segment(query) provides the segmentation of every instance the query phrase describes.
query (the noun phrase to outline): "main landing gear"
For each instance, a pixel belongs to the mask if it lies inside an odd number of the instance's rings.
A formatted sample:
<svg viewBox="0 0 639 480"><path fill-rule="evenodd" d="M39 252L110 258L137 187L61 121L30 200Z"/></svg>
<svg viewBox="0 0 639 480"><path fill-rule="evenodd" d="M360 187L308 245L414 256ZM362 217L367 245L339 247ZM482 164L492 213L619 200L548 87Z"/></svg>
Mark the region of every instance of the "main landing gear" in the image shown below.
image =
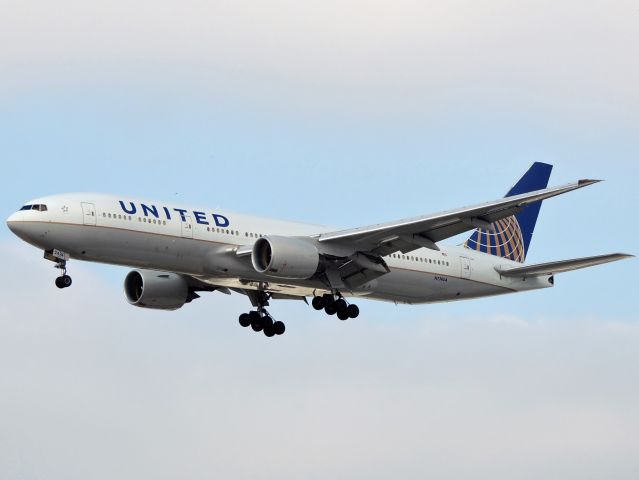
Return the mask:
<svg viewBox="0 0 639 480"><path fill-rule="evenodd" d="M251 327L254 332L263 332L265 336L270 337L277 335L282 335L285 331L285 326L283 322L274 320L265 307L267 307L271 298L271 294L262 289L255 291L245 291L250 298L253 305L257 309L250 312L241 314L239 318L240 325L245 328ZM360 312L358 307L354 304L349 304L337 290L332 294L327 294L320 296L315 296L312 301L312 305L315 310L323 310L329 315L336 315L341 320L346 320L350 318L357 318Z"/></svg>
<svg viewBox="0 0 639 480"><path fill-rule="evenodd" d="M275 321L269 313L263 308L261 308L256 311L252 311L248 313L244 313L239 316L239 322L242 327L251 327L253 331L258 332L262 331L266 337L272 337L275 335L282 335L285 331L285 324L280 321Z"/></svg>
<svg viewBox="0 0 639 480"><path fill-rule="evenodd" d="M244 313L239 316L239 322L242 327L251 327L253 331L258 332L262 331L266 337L271 337L284 334L285 330L285 325L283 322L274 320L265 307L269 305L270 294L262 290L255 292L251 292L251 300L253 304L258 309L248 313Z"/></svg>
<svg viewBox="0 0 639 480"><path fill-rule="evenodd" d="M341 320L346 320L350 318L357 318L359 315L359 308L354 304L348 304L344 298L340 296L336 297L330 294L326 294L322 296L317 296L313 298L312 303L313 308L318 311L323 309L328 315L336 315Z"/></svg>

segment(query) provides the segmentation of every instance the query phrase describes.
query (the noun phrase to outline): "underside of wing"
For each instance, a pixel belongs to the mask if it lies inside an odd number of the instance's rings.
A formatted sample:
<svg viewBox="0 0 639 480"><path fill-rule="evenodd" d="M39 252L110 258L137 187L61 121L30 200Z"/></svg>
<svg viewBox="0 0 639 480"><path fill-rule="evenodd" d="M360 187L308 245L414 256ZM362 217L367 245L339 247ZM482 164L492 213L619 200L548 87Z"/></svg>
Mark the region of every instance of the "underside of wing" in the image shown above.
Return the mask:
<svg viewBox="0 0 639 480"><path fill-rule="evenodd" d="M523 278L528 277L550 275L608 263L633 257L633 255L619 253L566 260L537 264L522 267L502 269L498 267L496 270L501 276Z"/></svg>

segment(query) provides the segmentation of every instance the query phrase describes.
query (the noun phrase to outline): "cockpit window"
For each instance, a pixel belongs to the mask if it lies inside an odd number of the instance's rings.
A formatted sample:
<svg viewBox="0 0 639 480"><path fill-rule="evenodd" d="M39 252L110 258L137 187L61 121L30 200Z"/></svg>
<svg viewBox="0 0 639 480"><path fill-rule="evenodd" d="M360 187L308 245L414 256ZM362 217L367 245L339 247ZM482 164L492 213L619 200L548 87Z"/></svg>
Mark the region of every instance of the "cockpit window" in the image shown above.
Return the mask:
<svg viewBox="0 0 639 480"><path fill-rule="evenodd" d="M44 204L35 204L33 205L25 205L21 207L20 211L31 210L36 210L42 212L48 211L47 210L47 206Z"/></svg>

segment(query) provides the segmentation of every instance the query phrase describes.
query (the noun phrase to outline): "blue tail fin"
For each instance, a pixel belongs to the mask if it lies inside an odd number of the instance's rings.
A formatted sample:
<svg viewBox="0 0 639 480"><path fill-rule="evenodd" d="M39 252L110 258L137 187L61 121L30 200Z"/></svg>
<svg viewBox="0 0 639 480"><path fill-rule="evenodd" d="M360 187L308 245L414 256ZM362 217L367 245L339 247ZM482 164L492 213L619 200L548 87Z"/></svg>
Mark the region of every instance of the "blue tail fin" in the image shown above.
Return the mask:
<svg viewBox="0 0 639 480"><path fill-rule="evenodd" d="M536 202L525 207L516 215L492 223L492 231L479 228L473 232L470 238L466 241L465 246L471 249L524 263L530 245L542 202ZM508 197L546 188L552 169L552 165L536 162L530 168L524 175L506 195Z"/></svg>

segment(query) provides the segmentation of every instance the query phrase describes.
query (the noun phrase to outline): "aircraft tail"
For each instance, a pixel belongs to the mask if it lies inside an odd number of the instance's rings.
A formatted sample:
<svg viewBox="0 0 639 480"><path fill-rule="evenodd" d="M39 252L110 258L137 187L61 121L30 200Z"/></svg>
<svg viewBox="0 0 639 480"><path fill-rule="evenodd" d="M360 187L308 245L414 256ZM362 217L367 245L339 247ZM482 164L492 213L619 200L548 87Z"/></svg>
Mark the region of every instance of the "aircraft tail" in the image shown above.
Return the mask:
<svg viewBox="0 0 639 480"><path fill-rule="evenodd" d="M525 259L530 245L542 202L539 202L525 206L519 213L501 220L492 223L489 229L477 228L463 246L468 248L523 263ZM552 165L539 162L535 162L517 183L511 188L506 197L513 196L547 188L549 179L552 169Z"/></svg>

